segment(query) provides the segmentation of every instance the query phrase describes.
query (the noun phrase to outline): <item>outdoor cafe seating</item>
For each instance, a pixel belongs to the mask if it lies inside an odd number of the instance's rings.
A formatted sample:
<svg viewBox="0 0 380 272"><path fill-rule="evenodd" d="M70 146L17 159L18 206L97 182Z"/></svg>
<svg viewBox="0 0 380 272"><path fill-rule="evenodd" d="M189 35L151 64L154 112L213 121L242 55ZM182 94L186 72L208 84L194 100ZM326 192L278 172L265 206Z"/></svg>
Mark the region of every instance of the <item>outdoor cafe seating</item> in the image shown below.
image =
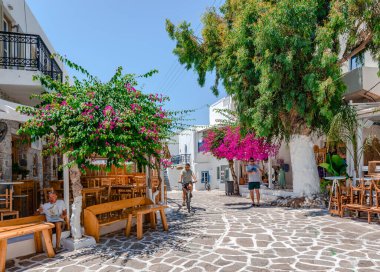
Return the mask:
<svg viewBox="0 0 380 272"><path fill-rule="evenodd" d="M368 174L361 178L350 178L346 179L345 177L330 177L333 181L333 185L329 187L330 194L329 205L329 212L331 215L335 214L344 217L347 213L351 216L359 218L364 214L369 224L375 219L379 219L380 211L380 173L376 171L376 166L380 164L379 160L373 162L369 162Z"/></svg>

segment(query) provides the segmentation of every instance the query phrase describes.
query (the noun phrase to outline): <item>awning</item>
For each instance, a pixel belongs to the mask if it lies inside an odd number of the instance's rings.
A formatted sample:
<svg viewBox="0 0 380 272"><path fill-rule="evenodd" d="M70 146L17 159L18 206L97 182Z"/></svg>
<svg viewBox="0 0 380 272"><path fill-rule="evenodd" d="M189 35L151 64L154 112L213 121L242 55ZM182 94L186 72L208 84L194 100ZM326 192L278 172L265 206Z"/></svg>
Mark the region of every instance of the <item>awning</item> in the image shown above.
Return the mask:
<svg viewBox="0 0 380 272"><path fill-rule="evenodd" d="M23 105L4 100L0 99L0 119L15 121L23 123L30 119L30 117L19 113L19 112L15 111L18 106L23 106Z"/></svg>

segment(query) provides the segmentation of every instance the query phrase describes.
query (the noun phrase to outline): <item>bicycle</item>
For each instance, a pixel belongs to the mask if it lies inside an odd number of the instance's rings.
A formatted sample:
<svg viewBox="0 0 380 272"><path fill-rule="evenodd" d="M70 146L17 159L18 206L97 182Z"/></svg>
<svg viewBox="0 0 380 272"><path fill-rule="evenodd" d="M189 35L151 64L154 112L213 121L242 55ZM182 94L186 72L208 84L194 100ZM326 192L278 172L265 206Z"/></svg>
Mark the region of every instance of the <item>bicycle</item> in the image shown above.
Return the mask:
<svg viewBox="0 0 380 272"><path fill-rule="evenodd" d="M188 187L189 183L186 183L184 186L184 187L186 190L185 198L186 204L188 211L189 214L191 210L191 204L190 206L191 198L191 191Z"/></svg>
<svg viewBox="0 0 380 272"><path fill-rule="evenodd" d="M183 183L182 188L186 189L185 198L186 205L189 213L190 213L191 209L191 204L190 206L191 198L191 191L188 187L188 185L191 183L187 182L186 183L180 182L182 185ZM196 180L194 183L193 181L193 184L197 182Z"/></svg>

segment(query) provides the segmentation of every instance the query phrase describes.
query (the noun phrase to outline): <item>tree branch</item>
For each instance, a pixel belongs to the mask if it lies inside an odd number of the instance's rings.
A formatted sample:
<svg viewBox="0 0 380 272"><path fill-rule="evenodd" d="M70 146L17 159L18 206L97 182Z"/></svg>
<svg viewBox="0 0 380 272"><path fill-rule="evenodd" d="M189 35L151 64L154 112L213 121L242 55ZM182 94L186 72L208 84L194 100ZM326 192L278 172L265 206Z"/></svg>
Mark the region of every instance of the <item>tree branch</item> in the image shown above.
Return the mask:
<svg viewBox="0 0 380 272"><path fill-rule="evenodd" d="M373 35L372 33L369 33L367 36L356 48L349 52L345 52L345 53L342 58L338 61L338 65L339 63L340 65L349 59L353 56L357 54L366 48L367 44L372 41Z"/></svg>

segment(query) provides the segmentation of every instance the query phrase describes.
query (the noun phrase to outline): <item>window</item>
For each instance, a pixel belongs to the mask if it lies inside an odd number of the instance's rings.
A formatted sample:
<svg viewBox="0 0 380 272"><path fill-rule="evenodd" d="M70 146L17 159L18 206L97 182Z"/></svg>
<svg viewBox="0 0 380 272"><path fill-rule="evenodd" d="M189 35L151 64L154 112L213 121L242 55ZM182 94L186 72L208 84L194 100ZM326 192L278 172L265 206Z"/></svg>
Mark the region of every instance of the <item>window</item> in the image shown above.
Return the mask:
<svg viewBox="0 0 380 272"><path fill-rule="evenodd" d="M206 181L209 182L209 171L202 171L201 174L201 183L205 183Z"/></svg>
<svg viewBox="0 0 380 272"><path fill-rule="evenodd" d="M205 151L203 149L203 144L204 144L203 140L204 139L198 141L198 153Z"/></svg>
<svg viewBox="0 0 380 272"><path fill-rule="evenodd" d="M229 179L229 168L226 168L225 171L224 175L225 181L228 181Z"/></svg>
<svg viewBox="0 0 380 272"><path fill-rule="evenodd" d="M219 166L217 168L217 180L220 180L221 178L221 171L219 170L221 170Z"/></svg>
<svg viewBox="0 0 380 272"><path fill-rule="evenodd" d="M203 132L201 132L200 134L199 132L198 147L198 153L205 151L203 149L204 140L203 142Z"/></svg>
<svg viewBox="0 0 380 272"><path fill-rule="evenodd" d="M354 70L354 69L362 67L364 64L364 59L362 55L356 55L352 57L351 56L350 63L350 70Z"/></svg>

